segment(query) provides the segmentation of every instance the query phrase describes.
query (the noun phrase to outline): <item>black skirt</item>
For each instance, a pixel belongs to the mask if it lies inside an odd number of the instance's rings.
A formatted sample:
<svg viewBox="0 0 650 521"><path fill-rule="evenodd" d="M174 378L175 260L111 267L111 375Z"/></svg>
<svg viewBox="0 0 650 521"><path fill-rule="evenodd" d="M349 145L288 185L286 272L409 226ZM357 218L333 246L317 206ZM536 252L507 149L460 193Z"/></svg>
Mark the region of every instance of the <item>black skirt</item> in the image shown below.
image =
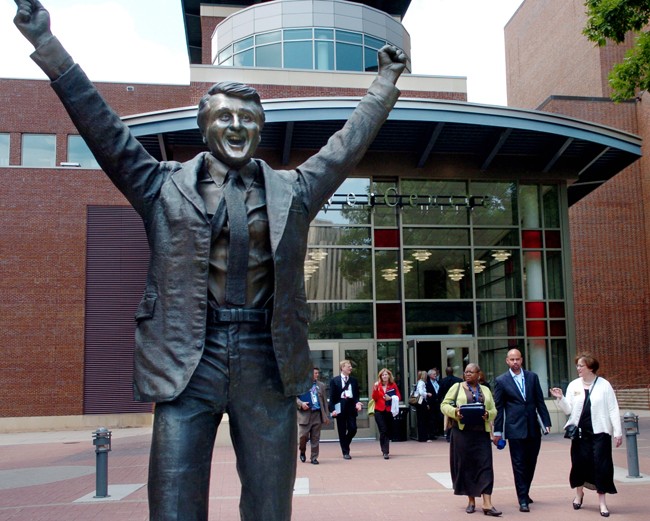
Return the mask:
<svg viewBox="0 0 650 521"><path fill-rule="evenodd" d="M491 442L489 433L484 430L471 430L467 427L462 431L455 425L451 432L450 453L450 464L451 476L455 495L461 495L473 497L477 497L483 494L492 494L494 478Z"/></svg>
<svg viewBox="0 0 650 521"><path fill-rule="evenodd" d="M605 433L589 434L582 438L572 440L571 449L571 458L572 466L569 479L571 488L581 486L601 493L616 494L617 490L614 484L614 469L612 455L612 440L610 435Z"/></svg>

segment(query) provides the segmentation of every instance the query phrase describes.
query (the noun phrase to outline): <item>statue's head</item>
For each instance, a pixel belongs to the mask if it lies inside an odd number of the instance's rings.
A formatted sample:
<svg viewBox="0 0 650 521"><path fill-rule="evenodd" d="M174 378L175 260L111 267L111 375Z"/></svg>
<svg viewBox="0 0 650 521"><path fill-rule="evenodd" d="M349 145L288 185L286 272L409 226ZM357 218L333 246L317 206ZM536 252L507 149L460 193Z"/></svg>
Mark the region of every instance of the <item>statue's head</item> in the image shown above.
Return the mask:
<svg viewBox="0 0 650 521"><path fill-rule="evenodd" d="M212 86L200 101L198 106L197 121L204 141L213 155L226 165L237 168L246 164L253 156L261 139L261 132L265 122L265 116L259 95L255 89L247 85L235 82L221 82Z"/></svg>

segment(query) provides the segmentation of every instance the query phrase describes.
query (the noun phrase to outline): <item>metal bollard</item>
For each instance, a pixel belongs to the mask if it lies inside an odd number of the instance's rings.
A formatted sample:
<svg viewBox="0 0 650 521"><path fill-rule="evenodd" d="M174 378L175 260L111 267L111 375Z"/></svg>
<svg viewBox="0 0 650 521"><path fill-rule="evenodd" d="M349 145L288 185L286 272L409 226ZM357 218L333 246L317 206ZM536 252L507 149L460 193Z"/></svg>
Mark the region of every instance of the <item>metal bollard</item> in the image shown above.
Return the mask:
<svg viewBox="0 0 650 521"><path fill-rule="evenodd" d="M624 426L626 438L628 473L627 478L640 478L637 442L637 437L639 433L638 416L629 411L624 414Z"/></svg>
<svg viewBox="0 0 650 521"><path fill-rule="evenodd" d="M93 444L95 445L96 459L96 493L95 498L102 498L109 497L108 492L108 454L111 450L111 431L103 427L99 427L93 434Z"/></svg>

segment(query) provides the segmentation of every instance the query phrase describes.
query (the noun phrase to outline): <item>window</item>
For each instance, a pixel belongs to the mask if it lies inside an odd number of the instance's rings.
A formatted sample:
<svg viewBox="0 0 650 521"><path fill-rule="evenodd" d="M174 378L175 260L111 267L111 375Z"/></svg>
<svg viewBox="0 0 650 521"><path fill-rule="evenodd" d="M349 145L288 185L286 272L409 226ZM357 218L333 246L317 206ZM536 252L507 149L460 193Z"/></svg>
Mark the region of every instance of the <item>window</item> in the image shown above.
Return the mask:
<svg viewBox="0 0 650 521"><path fill-rule="evenodd" d="M90 150L81 136L75 135L70 135L68 138L67 161L71 163L78 163L81 168L95 169L99 169L100 167Z"/></svg>
<svg viewBox="0 0 650 521"><path fill-rule="evenodd" d="M24 134L22 137L21 163L23 166L42 167L52 167L56 166L56 135L28 134Z"/></svg>
<svg viewBox="0 0 650 521"><path fill-rule="evenodd" d="M9 134L0 134L0 166L9 166L9 150L10 138Z"/></svg>
<svg viewBox="0 0 650 521"><path fill-rule="evenodd" d="M220 49L218 54L217 63L223 66L284 68L315 70L377 71L377 50L387 42L358 32L308 27L272 31L249 36Z"/></svg>

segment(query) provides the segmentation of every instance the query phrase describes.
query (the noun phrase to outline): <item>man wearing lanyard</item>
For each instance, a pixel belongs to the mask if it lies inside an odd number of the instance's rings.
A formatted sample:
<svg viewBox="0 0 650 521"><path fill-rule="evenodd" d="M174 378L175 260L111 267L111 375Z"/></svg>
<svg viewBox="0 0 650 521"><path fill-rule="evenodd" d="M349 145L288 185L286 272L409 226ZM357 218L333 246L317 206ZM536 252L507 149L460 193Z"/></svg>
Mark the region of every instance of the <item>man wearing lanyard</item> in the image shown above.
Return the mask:
<svg viewBox="0 0 650 521"><path fill-rule="evenodd" d="M509 370L498 377L495 382L494 397L497 410L497 414L494 424L494 443L497 444L500 439L504 438L510 441L510 455L520 512L529 512L532 501L529 494L541 445L542 430L545 434L550 432L551 422L538 377L535 373L522 369L522 356L519 350L511 349L507 354L506 360Z"/></svg>
<svg viewBox="0 0 650 521"><path fill-rule="evenodd" d="M310 462L315 465L319 464L318 460L319 450L319 444L322 425L329 423L329 412L325 395L326 390L324 384L319 381L320 369L316 367L313 370L313 381L311 389L307 392L299 396L296 400L298 409L299 439L300 460L304 463L306 460L306 443L309 438L311 448L310 455Z"/></svg>

